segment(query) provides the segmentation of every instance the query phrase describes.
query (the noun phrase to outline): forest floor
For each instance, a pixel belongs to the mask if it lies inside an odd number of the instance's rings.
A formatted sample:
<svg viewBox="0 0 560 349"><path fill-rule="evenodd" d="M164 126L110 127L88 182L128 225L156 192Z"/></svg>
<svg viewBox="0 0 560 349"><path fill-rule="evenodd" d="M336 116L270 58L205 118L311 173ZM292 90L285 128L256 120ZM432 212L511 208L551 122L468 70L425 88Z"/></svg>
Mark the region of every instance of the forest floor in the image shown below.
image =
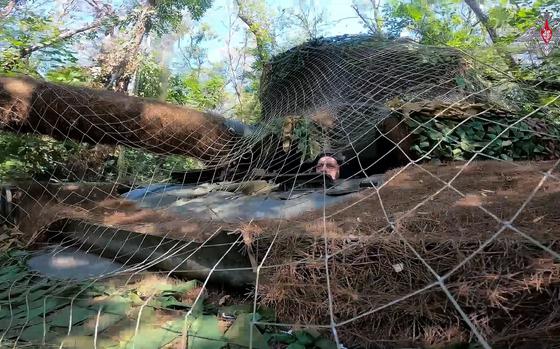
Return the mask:
<svg viewBox="0 0 560 349"><path fill-rule="evenodd" d="M454 240L490 237L499 225L498 220L508 220L532 194L546 172L554 166L553 161L527 162L476 161L467 165L457 162L440 165L425 164L392 170L385 174L384 185L378 189L364 189L356 200L349 201L326 209L327 224L337 229L329 229L330 236L335 237L370 235L387 227L389 221L396 221L397 225L416 225L425 227L408 232L407 238L416 239L426 238L433 239L439 238L447 239L452 231ZM55 191L43 192L39 189L25 190L29 197L22 204L24 215L21 221L22 229L28 239L41 227L61 217L81 218L93 222L151 234L166 234L170 237L191 239L215 232L216 228L233 229L240 228L240 224L215 221L201 221L194 217L184 217L164 211L137 207L134 202L118 198L112 188L86 184L81 186L69 185ZM515 226L534 237L550 237L560 219L556 204L559 194L560 169L555 169L515 220ZM252 224L275 232L276 228L322 236L323 211L319 211L299 216L287 222L280 220L254 220ZM444 187L452 178L450 187Z"/></svg>
<svg viewBox="0 0 560 349"><path fill-rule="evenodd" d="M499 345L553 341L560 339L560 265L548 251L559 251L556 241L560 233L560 172L554 168L543 182L544 174L553 168L555 162L523 162L477 161L471 163L425 164L392 170L385 174L384 183L379 189L369 188L360 192L356 199L318 212L307 213L291 220L259 220L236 223L197 221L195 217L178 217L162 211L138 208L132 203L118 198L108 191L95 202L87 199L69 206L50 200L44 205L41 221L70 217L150 234L164 234L176 238L201 239L220 228L230 230L240 229L248 246L252 249L258 264L262 263L261 280L257 290L261 305L274 309L277 316L283 323L329 325L331 309L344 344L400 346L415 345L436 346L472 340L473 332L457 310L457 305L489 342ZM329 283L325 271L325 255L329 268ZM436 274L442 278L442 284L438 284ZM268 250L266 261L261 260Z"/></svg>

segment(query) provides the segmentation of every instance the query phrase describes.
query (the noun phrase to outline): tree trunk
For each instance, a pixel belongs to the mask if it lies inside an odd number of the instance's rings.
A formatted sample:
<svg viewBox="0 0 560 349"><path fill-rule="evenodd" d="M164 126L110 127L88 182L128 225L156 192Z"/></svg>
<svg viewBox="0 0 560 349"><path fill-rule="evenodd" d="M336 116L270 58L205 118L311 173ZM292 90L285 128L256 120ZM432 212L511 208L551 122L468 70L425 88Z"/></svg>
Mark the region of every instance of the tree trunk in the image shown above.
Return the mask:
<svg viewBox="0 0 560 349"><path fill-rule="evenodd" d="M479 21L483 26L486 30L492 42L496 43L498 36L495 30L489 23L489 19L487 15L483 12L478 3L478 0L465 0L465 2L474 13Z"/></svg>
<svg viewBox="0 0 560 349"><path fill-rule="evenodd" d="M266 46L265 35L262 28L245 12L244 2L237 0L236 2L238 6L239 11L238 16L247 26L249 30L255 37L257 49L257 57L260 65L262 66L267 63L268 59L268 51Z"/></svg>
<svg viewBox="0 0 560 349"><path fill-rule="evenodd" d="M239 138L228 130L223 117L165 103L117 94L109 91L58 85L28 78L16 78L0 77L0 130L20 132L31 132L50 136L61 140L72 139L93 144L124 145L162 154L177 154L194 157L204 161L219 161L230 155Z"/></svg>
<svg viewBox="0 0 560 349"><path fill-rule="evenodd" d="M479 22L480 22L487 32L493 44L497 44L499 40L499 37L495 29L490 25L488 16L486 15L480 7L478 0L465 0L465 2L474 13ZM514 58L508 53L497 47L498 52L502 55L508 65L511 69L515 69L517 65Z"/></svg>
<svg viewBox="0 0 560 349"><path fill-rule="evenodd" d="M151 13L153 9L152 5L150 4L144 8L135 28L133 43L132 47L127 52L113 70L112 74L110 87L117 92L127 94L132 73L131 65L132 61L136 59L140 52L141 45L145 37L149 32L151 28Z"/></svg>

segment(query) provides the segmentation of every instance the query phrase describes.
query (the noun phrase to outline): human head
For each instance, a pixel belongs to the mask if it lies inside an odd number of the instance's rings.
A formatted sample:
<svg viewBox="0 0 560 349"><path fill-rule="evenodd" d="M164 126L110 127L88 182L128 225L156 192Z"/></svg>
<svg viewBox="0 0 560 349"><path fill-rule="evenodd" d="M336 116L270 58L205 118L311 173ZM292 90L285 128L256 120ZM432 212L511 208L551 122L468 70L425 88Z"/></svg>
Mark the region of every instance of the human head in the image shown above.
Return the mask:
<svg viewBox="0 0 560 349"><path fill-rule="evenodd" d="M323 173L327 176L333 180L337 180L340 175L340 165L336 158L330 155L324 154L326 155L321 156L317 162L316 167L316 173Z"/></svg>

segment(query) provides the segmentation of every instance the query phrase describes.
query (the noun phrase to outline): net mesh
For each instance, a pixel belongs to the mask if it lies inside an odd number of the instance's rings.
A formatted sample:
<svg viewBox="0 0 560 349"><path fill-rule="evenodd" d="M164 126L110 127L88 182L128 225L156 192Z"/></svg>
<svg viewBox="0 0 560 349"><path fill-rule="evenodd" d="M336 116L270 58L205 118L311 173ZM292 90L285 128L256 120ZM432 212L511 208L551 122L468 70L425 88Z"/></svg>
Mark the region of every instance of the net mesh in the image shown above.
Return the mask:
<svg viewBox="0 0 560 349"><path fill-rule="evenodd" d="M111 93L7 77L0 80L0 123L5 134L35 138L38 146L56 139L73 156L58 160L46 177L12 178L2 188L3 240L7 241L1 263L0 342L11 347L192 347L264 347L297 342L313 346L436 346L470 342L485 348L528 343L558 343L559 273L557 237L558 165L557 93L519 84L504 74L455 49L422 46L409 41L379 41L369 37L346 36L312 41L279 55L264 68L260 94L263 121L254 126L242 126L219 116ZM114 145L142 155L133 161L157 158L159 166L130 169L111 178L106 165L96 167L95 155L105 159L114 152ZM190 156L202 161L202 170L185 172L177 161L160 164L171 156ZM329 172L316 173L318 160L326 155L336 159L340 178L332 179Z"/></svg>

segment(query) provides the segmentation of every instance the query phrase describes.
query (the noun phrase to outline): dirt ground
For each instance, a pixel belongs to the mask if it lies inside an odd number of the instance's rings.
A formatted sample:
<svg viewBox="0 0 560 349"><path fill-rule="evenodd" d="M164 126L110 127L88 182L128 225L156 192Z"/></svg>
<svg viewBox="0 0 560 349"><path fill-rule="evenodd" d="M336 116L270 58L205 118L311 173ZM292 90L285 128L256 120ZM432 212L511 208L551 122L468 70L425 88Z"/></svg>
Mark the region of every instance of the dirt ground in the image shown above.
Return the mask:
<svg viewBox="0 0 560 349"><path fill-rule="evenodd" d="M426 165L395 170L386 174L386 184L378 191L371 189L364 191L356 202L327 209L324 220L322 212L304 216L281 225L277 239L271 248L271 238L258 239L260 256L270 250L262 272L263 283L258 287L262 303L274 307L282 321L298 324L329 325L332 311L338 334L345 345L380 348L399 348L404 346L439 347L473 340L472 324L493 347L553 347L560 339L560 305L558 301L560 281L560 264L543 246L557 253L560 225L558 170L541 183L545 172L553 168L554 162L522 163L492 162L474 162L469 164ZM278 229L278 222L258 222L261 231ZM462 310L471 324L466 323L458 308ZM502 228L505 221L511 222L511 227ZM437 283L437 276L442 278L442 285ZM325 267L327 254L328 278Z"/></svg>
<svg viewBox="0 0 560 349"><path fill-rule="evenodd" d="M372 188L363 190L358 199L326 209L326 218L329 236L343 238L368 236L375 232L386 232L390 221L396 230L404 224L409 228L406 237L412 239L448 239L452 230L454 239L484 239L494 233L500 226L498 220L510 220L543 178L544 173L553 167L554 162L515 162L479 161L466 165L462 163L452 163L444 165L411 165L388 172L385 176L385 183L378 191ZM133 202L116 198L112 190L94 187L69 194L70 189L40 193L36 190L30 191L34 197L23 204L24 211L30 214L22 219L22 228L26 234L33 234L38 227L60 217L82 218L94 222L157 235L166 234L171 237L191 239L197 235L200 239L219 228L236 229L243 225L214 221L210 222L200 221L195 217L182 217L160 210L138 208ZM560 215L558 208L560 172L557 168L547 179L515 220L514 226L532 236L546 239L553 237ZM299 216L289 221L275 220L254 221L252 225L260 227L259 231L304 232L323 237L323 211ZM445 188L446 183L456 176L449 188Z"/></svg>
<svg viewBox="0 0 560 349"><path fill-rule="evenodd" d="M501 227L500 221L510 221L536 188L546 172L553 167L554 162L512 162L480 161L469 164L457 163L442 165L422 165L392 170L385 175L385 184L378 190L372 188L362 191L358 199L327 209L323 225L323 211L301 216L288 222L272 221L253 222L266 230L279 229L286 234L303 232L322 238L325 225L329 237L345 239L349 237L363 239L373 236L377 238L382 235L396 231L411 240L466 240L470 241L488 238ZM557 237L560 214L559 206L560 198L560 170L554 170L511 224L536 239L549 239ZM392 230L388 222L394 223ZM445 185L452 179L450 186Z"/></svg>
<svg viewBox="0 0 560 349"><path fill-rule="evenodd" d="M328 326L332 312L339 336L345 345L379 348L391 348L409 345L435 347L474 340L471 324L495 347L558 343L560 339L560 266L554 255L560 248L556 242L560 236L560 173L553 162L516 162L481 161L468 163L410 165L385 174L385 183L378 189L364 189L355 200L317 212L306 214L291 220L264 220L234 224L200 221L193 217L177 217L165 212L139 208L110 194L92 201L85 193L82 199L69 206L62 200L52 200L41 208L41 223L64 217L73 217L136 231L185 239L202 239L219 228L243 231L246 244L254 251L256 262L262 265L260 283L257 290L260 303L275 308L279 321L297 326L307 325ZM438 284L436 275L442 278L442 284ZM329 268L326 274L325 261Z"/></svg>

